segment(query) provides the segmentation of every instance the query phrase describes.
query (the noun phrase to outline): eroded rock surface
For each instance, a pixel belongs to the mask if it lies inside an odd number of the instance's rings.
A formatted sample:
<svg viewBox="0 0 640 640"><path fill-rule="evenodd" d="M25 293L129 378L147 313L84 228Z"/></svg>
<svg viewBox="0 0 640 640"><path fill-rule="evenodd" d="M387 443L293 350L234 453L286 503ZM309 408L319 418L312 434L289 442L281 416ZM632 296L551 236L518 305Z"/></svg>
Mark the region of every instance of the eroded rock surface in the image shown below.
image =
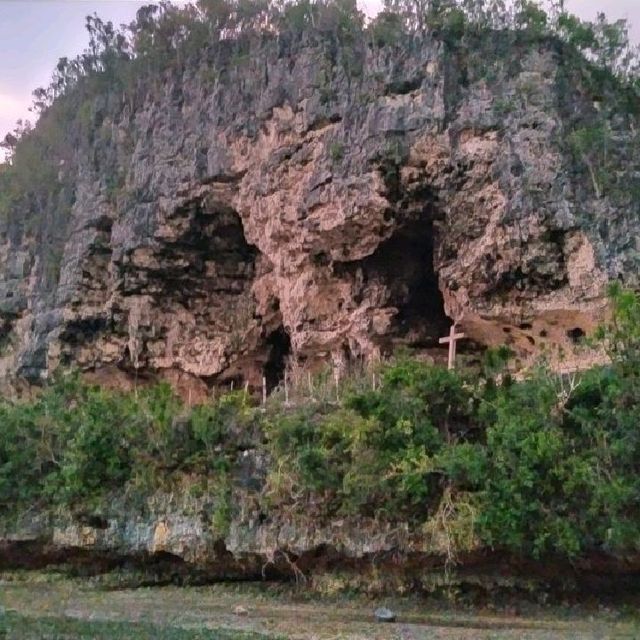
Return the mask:
<svg viewBox="0 0 640 640"><path fill-rule="evenodd" d="M322 592L357 591L370 594L439 594L456 585L478 595L495 593L598 595L626 595L637 592L640 557L636 554L615 555L594 552L569 562L555 557L535 562L499 549L493 550L480 546L451 554L450 541L437 516L427 522L436 526L417 526L404 522L383 522L370 518L333 518L320 520L282 510L266 515L256 508L255 496L236 488L232 498L236 508L232 520L223 527L215 520L218 499L211 495L196 497L188 492L159 493L135 504L121 495L115 495L98 510L28 511L13 523L0 522L0 570L56 568L90 576L115 570L124 585L255 580L287 580Z"/></svg>
<svg viewBox="0 0 640 640"><path fill-rule="evenodd" d="M636 282L638 218L629 200L595 193L587 174L568 150L565 139L576 123L594 114L592 97L564 67L559 46L520 45L511 56L490 61L490 75L477 62L452 54L440 41L427 39L411 53L389 48L359 50L360 70L347 69L325 44L262 43L246 61L228 63L214 74L206 63L167 74L134 99L105 96L90 101L91 143L77 149L74 162L59 165L74 194L55 268L45 258L39 236L9 223L4 232L0 289L3 347L0 368L6 379L42 380L60 366L79 366L100 381L128 385L146 377L164 377L192 400L203 396L212 384L277 383L288 358L310 368L329 361L339 367L358 359L376 359L404 344L432 357L441 357L437 340L454 320L460 321L474 349L507 343L523 361L546 350L566 353L603 318L606 283L615 278ZM623 118L615 124L621 161L630 172L634 161L624 155L631 128Z"/></svg>

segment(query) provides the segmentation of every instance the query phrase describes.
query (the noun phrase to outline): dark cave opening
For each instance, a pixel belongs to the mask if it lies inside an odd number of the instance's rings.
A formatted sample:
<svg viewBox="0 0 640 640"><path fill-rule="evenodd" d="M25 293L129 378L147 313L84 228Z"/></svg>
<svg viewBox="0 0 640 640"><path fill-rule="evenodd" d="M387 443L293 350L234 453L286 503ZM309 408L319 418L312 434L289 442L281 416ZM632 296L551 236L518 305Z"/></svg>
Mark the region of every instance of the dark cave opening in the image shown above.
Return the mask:
<svg viewBox="0 0 640 640"><path fill-rule="evenodd" d="M154 251L153 259L142 265L130 260L121 265L125 292L130 295L150 293L163 305L177 303L190 310L205 300L229 296L236 297L245 291L247 282L252 281L258 250L247 242L240 217L234 209L221 203L199 197L175 210L166 223L175 229L175 234L159 242Z"/></svg>
<svg viewBox="0 0 640 640"><path fill-rule="evenodd" d="M567 331L566 334L573 344L580 344L583 339L586 335L586 333L583 329L579 327L575 327Z"/></svg>
<svg viewBox="0 0 640 640"><path fill-rule="evenodd" d="M291 341L289 335L281 325L277 330L273 331L267 338L266 343L269 349L269 356L267 361L264 366L264 375L266 380L267 390L269 393L274 389L283 381L288 359L291 354Z"/></svg>
<svg viewBox="0 0 640 640"><path fill-rule="evenodd" d="M137 375L142 370L170 369L183 373L186 380L194 366L199 368L199 386L243 389L247 383L256 384L256 363L246 351L241 337L260 323L256 313L256 303L251 290L260 256L257 248L247 240L240 214L229 203L225 194L197 196L178 207L163 219L166 231L156 237L152 245L136 247L117 263L118 277L122 279L122 295L126 297L141 295L145 297L144 318L135 324L137 362L124 344L117 363L120 370ZM123 308L114 317L112 331L125 337L130 334L129 311ZM209 343L224 343L225 354L209 356ZM177 326L184 327L184 331L170 338L173 318L178 318ZM77 343L76 333L68 332L69 350ZM195 349L196 344L206 345L203 349ZM260 359L263 355L261 350L254 358Z"/></svg>
<svg viewBox="0 0 640 640"><path fill-rule="evenodd" d="M443 296L439 288L438 276L434 267L434 237L433 220L415 221L403 229L389 249L390 257L398 255L407 289L406 298L400 301L398 318L401 334L409 336L411 347L422 348L440 347L438 340L448 332L451 322L445 313Z"/></svg>
<svg viewBox="0 0 640 640"><path fill-rule="evenodd" d="M390 294L385 306L392 306L398 309L392 334L393 344L388 345L389 350L401 345L414 349L442 349L437 340L448 332L451 322L445 313L443 296L439 289L438 276L434 267L434 252L435 232L433 220L429 212L425 210L400 228L369 257L355 263L334 266L336 273L350 272L353 277L361 269L362 277L362 294L366 295L367 287L382 282Z"/></svg>

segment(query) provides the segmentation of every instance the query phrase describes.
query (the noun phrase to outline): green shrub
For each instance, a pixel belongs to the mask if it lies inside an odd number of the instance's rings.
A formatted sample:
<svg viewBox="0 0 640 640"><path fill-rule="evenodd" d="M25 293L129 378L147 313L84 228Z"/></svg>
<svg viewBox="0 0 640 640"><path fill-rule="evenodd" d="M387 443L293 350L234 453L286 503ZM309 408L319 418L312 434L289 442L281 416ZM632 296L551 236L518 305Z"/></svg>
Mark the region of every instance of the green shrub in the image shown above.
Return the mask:
<svg viewBox="0 0 640 640"><path fill-rule="evenodd" d="M552 551L570 557L598 548L637 551L640 532L640 437L637 427L640 418L639 395L630 392L627 381L613 368L605 367L588 371L577 378L578 387L568 394L567 386L545 371L532 379L500 389L487 414L487 471L483 491L483 505L480 522L485 539L489 544L536 556Z"/></svg>
<svg viewBox="0 0 640 640"><path fill-rule="evenodd" d="M287 488L294 484L316 496L315 503L324 503L329 510L349 514L381 515L424 520L437 503L443 488L443 477L449 469L463 479L463 449L447 458L438 457L448 442L457 442L468 429L473 402L463 380L458 374L404 358L382 369L382 389L347 392L342 406L320 408L311 406L277 416L268 422L266 429L278 482ZM473 454L467 450L470 476L476 479L478 460L471 462ZM283 468L291 475L290 482L282 483Z"/></svg>
<svg viewBox="0 0 640 640"><path fill-rule="evenodd" d="M379 385L374 391L359 378L344 386L338 402L335 393L291 407L274 400L257 410L244 392L231 393L214 402L187 409L165 384L127 394L86 386L75 376L62 377L29 402L0 401L0 500L4 517L43 504L79 507L134 490L142 497L180 478L213 497L212 525L221 536L227 532L233 516L233 493L239 452L251 447L268 454L269 474L264 492L259 481L251 484L262 509L296 510L308 517L365 516L422 526L436 540L466 547L479 543L537 558L551 552L572 558L596 549L619 553L638 552L640 536L640 329L640 301L636 293L612 288L613 311L609 325L601 330L598 340L610 355L610 363L567 378L541 367L526 379L515 381L505 374L505 350L487 352L482 370L465 374L402 357L380 367Z"/></svg>
<svg viewBox="0 0 640 640"><path fill-rule="evenodd" d="M229 393L221 397L217 402L201 404L192 409L189 418L190 423L197 450L192 459L198 470L206 472L217 471L226 471L229 465L228 458L225 454L230 445L235 448L251 437L255 424L255 411L250 404L247 394L241 391Z"/></svg>
<svg viewBox="0 0 640 640"><path fill-rule="evenodd" d="M58 461L59 469L48 486L49 492L55 497L70 501L98 494L111 489L123 486L130 479L132 466L131 451L126 420L127 416L122 410L122 405L113 395L97 390L90 390L79 402L78 406L68 412L61 426L64 434L68 438Z"/></svg>
<svg viewBox="0 0 640 640"><path fill-rule="evenodd" d="M573 508L572 497L564 491L570 443L562 429L561 418L558 414L556 390L550 378L541 376L501 389L488 410L487 447L488 471L484 486L485 493L481 521L485 537L489 544L539 554L552 548L574 554L580 547L579 533L575 530L571 518L567 518Z"/></svg>
<svg viewBox="0 0 640 640"><path fill-rule="evenodd" d="M40 497L42 490L42 475L47 471L47 460L51 466L53 462L48 454L45 440L39 445L39 427L37 423L38 415L33 406L27 405L16 407L3 402L0 406L0 504L5 508L26 505Z"/></svg>
<svg viewBox="0 0 640 640"><path fill-rule="evenodd" d="M400 15L391 11L384 10L372 19L367 28L369 34L373 43L378 47L391 46L397 46L401 44L405 35L402 19Z"/></svg>
<svg viewBox="0 0 640 640"><path fill-rule="evenodd" d="M5 514L45 500L50 504L68 505L99 500L113 492L123 492L128 485L136 486L138 491L150 491L170 481L173 475L195 473L216 479L225 475L229 468L229 437L249 424L253 414L236 393L215 403L195 407L190 413L165 383L131 393L123 393L84 385L77 376L61 377L31 402L0 402L0 503Z"/></svg>
<svg viewBox="0 0 640 640"><path fill-rule="evenodd" d="M335 141L331 143L329 149L329 153L331 158L333 162L340 162L344 157L345 151L343 142Z"/></svg>

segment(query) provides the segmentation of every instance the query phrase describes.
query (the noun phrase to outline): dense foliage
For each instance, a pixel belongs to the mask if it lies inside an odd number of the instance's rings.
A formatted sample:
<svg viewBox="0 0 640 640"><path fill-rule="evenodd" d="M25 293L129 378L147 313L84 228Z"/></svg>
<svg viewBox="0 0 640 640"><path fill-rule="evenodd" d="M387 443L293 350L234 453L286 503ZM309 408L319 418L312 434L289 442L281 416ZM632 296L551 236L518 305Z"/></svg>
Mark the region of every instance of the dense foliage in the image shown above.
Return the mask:
<svg viewBox="0 0 640 640"><path fill-rule="evenodd" d="M475 41L479 35L489 38L501 31L525 34L529 39L556 38L593 64L594 80L602 82L610 75L627 82L637 98L640 91L640 56L629 40L627 23L623 20L609 23L604 13L599 13L596 22L584 22L566 10L564 0L552 0L547 7L535 0L385 0L382 11L368 22L354 0L286 0L279 2L264 0L199 0L180 6L164 0L140 8L134 21L118 28L94 14L85 18L90 46L74 60L63 56L56 65L49 85L34 90L32 111L44 113L59 99L76 89L85 95L104 90L112 92L132 90L146 76L170 68L183 67L192 60L213 63L215 50L228 50L230 42L238 54L246 53L249 42L266 38L330 38L345 46L360 44L371 46L397 45L410 46L410 41L429 33L440 35L450 44L463 44L466 38ZM0 145L13 154L20 140L30 133L30 127L20 122L15 131L8 134Z"/></svg>
<svg viewBox="0 0 640 640"><path fill-rule="evenodd" d="M615 313L600 338L610 357L610 365L570 376L559 376L542 367L525 379L514 381L505 370L494 376L505 359L492 353L483 372L455 373L403 357L383 366L375 389L354 377L338 400L316 399L290 406L274 398L264 407L255 407L244 392L229 394L215 401L187 409L164 385L127 394L85 386L74 375L58 381L30 402L0 403L0 504L5 517L35 506L58 505L68 508L103 508L109 496L135 493L141 497L182 482L225 497L213 524L223 528L232 515L233 503L229 499L239 451L266 448L270 458L269 473L262 483L257 477L256 494L265 512L287 510L319 518L356 515L410 523L433 534L435 524L459 549L482 543L534 556L555 552L571 557L596 549L617 552L637 550L640 526L640 298L633 293L614 288Z"/></svg>
<svg viewBox="0 0 640 640"><path fill-rule="evenodd" d="M81 383L76 376L59 379L31 402L0 404L0 420L2 435L0 442L0 504L7 513L35 504L72 505L83 502L96 503L114 491L127 487L142 494L167 486L179 475L194 475L209 479L213 488L226 487L226 477L234 451L251 433L251 422L254 418L244 394L229 394L216 403L195 407L189 412L165 384L131 393L123 393L91 387Z"/></svg>

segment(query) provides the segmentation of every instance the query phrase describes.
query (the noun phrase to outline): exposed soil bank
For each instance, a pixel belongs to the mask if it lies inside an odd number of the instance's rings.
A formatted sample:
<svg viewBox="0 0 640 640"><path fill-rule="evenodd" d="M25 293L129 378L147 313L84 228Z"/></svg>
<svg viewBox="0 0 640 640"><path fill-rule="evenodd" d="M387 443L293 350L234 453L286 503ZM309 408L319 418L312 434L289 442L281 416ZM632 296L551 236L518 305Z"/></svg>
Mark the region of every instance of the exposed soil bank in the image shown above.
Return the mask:
<svg viewBox="0 0 640 640"><path fill-rule="evenodd" d="M561 559L548 557L535 562L499 552L480 551L458 557L456 566L448 565L442 557L418 553L408 554L393 550L350 557L330 547L319 547L299 555L282 548L267 556L259 554L232 555L221 540L209 560L200 563L188 562L176 555L164 551L119 555L116 551L57 546L47 540L36 540L0 541L0 571L26 570L33 571L53 569L69 576L99 576L117 572L119 585L135 586L186 585L209 585L218 583L251 582L294 584L310 593L359 593L371 596L407 594L434 596L455 593L471 602L484 604L506 598L517 598L533 602L555 601L619 603L640 593L640 559L596 555L571 563Z"/></svg>

